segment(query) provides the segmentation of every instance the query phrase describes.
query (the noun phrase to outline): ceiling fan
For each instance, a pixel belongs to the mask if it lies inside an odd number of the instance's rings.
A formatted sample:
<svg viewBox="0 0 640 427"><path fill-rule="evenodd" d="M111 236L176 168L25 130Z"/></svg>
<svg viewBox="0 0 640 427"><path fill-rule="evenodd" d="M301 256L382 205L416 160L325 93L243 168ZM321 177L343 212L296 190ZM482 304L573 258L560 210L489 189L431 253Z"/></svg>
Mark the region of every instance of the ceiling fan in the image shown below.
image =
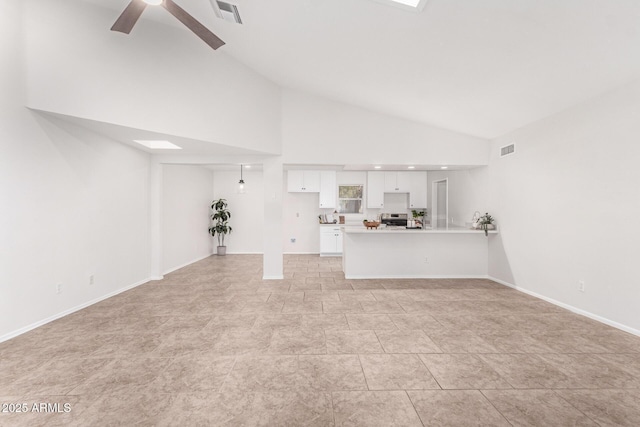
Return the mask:
<svg viewBox="0 0 640 427"><path fill-rule="evenodd" d="M132 0L119 17L111 28L112 31L118 31L127 34L129 34L143 12L148 5L160 5L175 17L206 43L215 50L224 45L225 43L187 12L171 0Z"/></svg>

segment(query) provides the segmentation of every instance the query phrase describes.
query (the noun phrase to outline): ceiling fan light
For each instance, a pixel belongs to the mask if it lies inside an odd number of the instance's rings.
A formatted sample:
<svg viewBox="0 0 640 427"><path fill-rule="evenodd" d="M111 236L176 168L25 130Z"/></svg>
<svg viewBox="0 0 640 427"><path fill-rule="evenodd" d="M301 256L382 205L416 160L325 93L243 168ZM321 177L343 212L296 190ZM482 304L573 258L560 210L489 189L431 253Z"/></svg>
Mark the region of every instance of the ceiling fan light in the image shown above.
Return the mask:
<svg viewBox="0 0 640 427"><path fill-rule="evenodd" d="M162 4L163 0L142 0L146 3L150 5L158 5Z"/></svg>

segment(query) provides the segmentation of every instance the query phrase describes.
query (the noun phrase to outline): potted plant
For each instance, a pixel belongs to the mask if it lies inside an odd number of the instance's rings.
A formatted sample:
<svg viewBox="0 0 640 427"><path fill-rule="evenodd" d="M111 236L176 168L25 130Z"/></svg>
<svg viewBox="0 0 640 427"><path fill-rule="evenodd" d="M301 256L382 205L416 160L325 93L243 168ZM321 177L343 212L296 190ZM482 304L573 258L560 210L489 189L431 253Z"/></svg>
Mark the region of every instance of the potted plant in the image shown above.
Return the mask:
<svg viewBox="0 0 640 427"><path fill-rule="evenodd" d="M227 209L227 203L225 199L218 199L211 204L211 209L215 211L211 218L215 222L209 229L209 233L213 236L218 235L217 255L224 256L226 253L226 247L224 244L224 239L226 234L230 234L232 231L232 227L228 225L228 221L231 217L231 213Z"/></svg>
<svg viewBox="0 0 640 427"><path fill-rule="evenodd" d="M493 224L494 220L494 219L490 214L486 213L484 215L480 217L478 223L480 226L480 228L484 230L486 236L488 236L488 230L494 228Z"/></svg>
<svg viewBox="0 0 640 427"><path fill-rule="evenodd" d="M426 227L426 223L427 209L419 211L417 210L412 210L412 215L414 220L419 221L423 229Z"/></svg>

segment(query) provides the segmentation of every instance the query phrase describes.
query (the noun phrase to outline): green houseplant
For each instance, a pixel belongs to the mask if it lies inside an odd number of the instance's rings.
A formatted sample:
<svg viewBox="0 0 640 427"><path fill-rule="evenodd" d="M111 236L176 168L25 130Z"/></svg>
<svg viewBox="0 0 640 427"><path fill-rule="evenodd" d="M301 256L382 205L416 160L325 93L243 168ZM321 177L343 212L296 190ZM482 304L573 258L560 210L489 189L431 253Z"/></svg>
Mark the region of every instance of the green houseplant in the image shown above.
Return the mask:
<svg viewBox="0 0 640 427"><path fill-rule="evenodd" d="M217 233L218 244L217 249L217 254L222 256L226 254L226 247L224 244L224 237L232 232L232 227L228 225L228 221L231 217L231 213L227 208L227 204L226 200L221 198L212 203L211 208L214 212L211 218L215 223L208 229L210 234L215 237Z"/></svg>
<svg viewBox="0 0 640 427"><path fill-rule="evenodd" d="M426 221L427 211L426 209L418 211L419 210L411 210L413 219L420 222L422 229L426 229Z"/></svg>
<svg viewBox="0 0 640 427"><path fill-rule="evenodd" d="M493 225L494 219L490 214L486 213L484 215L480 217L478 223L480 226L480 228L484 230L486 236L488 236L488 229L494 229Z"/></svg>

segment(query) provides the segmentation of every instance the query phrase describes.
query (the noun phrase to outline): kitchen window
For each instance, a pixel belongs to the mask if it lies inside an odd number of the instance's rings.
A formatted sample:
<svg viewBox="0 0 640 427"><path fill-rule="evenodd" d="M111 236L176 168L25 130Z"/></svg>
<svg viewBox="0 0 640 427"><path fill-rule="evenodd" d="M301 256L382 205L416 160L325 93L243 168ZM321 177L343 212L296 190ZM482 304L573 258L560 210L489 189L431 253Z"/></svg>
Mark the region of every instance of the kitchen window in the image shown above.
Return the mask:
<svg viewBox="0 0 640 427"><path fill-rule="evenodd" d="M339 185L338 190L338 209L339 213L352 214L363 214L363 209L362 199L363 195L363 185Z"/></svg>

